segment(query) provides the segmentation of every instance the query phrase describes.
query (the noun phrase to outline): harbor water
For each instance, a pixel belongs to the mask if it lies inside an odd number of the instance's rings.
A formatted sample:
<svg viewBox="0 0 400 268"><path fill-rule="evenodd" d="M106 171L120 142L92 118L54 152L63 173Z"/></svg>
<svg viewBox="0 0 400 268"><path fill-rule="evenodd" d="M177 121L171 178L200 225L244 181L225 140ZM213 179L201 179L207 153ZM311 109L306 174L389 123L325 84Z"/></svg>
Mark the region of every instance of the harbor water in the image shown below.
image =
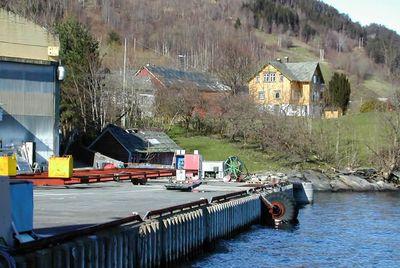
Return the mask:
<svg viewBox="0 0 400 268"><path fill-rule="evenodd" d="M194 267L400 267L400 192L390 193L316 193L314 197L314 204L305 206L299 213L299 224L281 229L277 229L260 226L253 226L249 231L227 240L223 240L217 243L213 251L198 258L188 265Z"/></svg>

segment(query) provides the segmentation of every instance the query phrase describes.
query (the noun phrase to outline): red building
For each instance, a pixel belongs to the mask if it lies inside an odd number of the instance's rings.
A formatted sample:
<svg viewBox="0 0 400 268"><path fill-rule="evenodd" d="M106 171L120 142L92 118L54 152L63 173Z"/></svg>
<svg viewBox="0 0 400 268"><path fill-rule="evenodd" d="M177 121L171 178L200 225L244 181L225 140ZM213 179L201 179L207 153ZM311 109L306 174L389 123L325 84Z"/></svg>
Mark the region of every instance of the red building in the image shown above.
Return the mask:
<svg viewBox="0 0 400 268"><path fill-rule="evenodd" d="M186 71L170 68L148 65L146 65L139 69L135 75L137 77L141 79L145 79L151 82L156 90L175 89L177 90L182 89L191 89L198 90L203 101L207 103L208 109L214 110L218 110L219 104L225 96L231 92L231 88L223 84L215 77L206 73ZM198 114L202 114L205 112L201 109L197 109Z"/></svg>

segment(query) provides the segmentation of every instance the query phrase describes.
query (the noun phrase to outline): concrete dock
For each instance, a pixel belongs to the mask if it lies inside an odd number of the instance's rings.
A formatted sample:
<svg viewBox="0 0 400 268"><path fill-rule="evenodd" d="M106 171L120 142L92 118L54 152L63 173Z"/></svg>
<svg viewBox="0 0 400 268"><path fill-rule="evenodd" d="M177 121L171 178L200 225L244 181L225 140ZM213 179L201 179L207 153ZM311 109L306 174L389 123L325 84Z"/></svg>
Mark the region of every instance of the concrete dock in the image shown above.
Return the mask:
<svg viewBox="0 0 400 268"><path fill-rule="evenodd" d="M134 185L127 181L118 183L114 182L86 185L79 185L64 187L36 187L34 191L34 226L35 230L38 234L47 235L68 231L85 226L114 220L130 216L134 213L137 213L143 217L147 211L154 210L199 200L204 199L210 200L212 197L237 191L242 191L250 188L244 183L228 183L208 181L201 185L192 192L186 192L166 190L164 186L168 181L166 180L151 180L145 185Z"/></svg>
<svg viewBox="0 0 400 268"><path fill-rule="evenodd" d="M189 258L221 238L228 237L260 221L263 213L261 197L280 190L292 195L293 185L283 185L259 187L236 183L209 182L197 188L195 192L177 192L164 189L165 181L152 181L148 185L134 186L129 183L110 183L75 186L71 188L36 188L34 192L35 204L35 231L41 234L41 239L21 244L10 252L15 261L17 267L164 267L174 265L180 260ZM132 212L137 212L140 214L132 216Z"/></svg>

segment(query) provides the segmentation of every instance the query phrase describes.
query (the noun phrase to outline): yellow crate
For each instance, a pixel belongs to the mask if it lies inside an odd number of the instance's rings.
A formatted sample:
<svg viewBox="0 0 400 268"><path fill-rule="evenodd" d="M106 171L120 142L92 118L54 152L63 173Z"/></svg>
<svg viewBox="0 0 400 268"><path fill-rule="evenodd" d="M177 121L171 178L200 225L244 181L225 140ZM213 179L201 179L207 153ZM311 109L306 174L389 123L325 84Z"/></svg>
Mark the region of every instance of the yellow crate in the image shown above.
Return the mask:
<svg viewBox="0 0 400 268"><path fill-rule="evenodd" d="M68 156L64 157L51 157L49 160L48 177L57 178L70 178L72 177L73 169L73 160L72 156Z"/></svg>
<svg viewBox="0 0 400 268"><path fill-rule="evenodd" d="M15 156L0 156L0 176L13 176L17 175L17 161Z"/></svg>

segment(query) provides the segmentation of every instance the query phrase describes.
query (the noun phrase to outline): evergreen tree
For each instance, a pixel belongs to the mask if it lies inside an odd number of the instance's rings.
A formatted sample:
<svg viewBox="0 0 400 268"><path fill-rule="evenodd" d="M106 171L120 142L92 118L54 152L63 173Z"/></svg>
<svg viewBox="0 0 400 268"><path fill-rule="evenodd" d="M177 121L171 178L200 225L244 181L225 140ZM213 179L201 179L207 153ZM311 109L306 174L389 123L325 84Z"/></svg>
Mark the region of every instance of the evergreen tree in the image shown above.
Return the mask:
<svg viewBox="0 0 400 268"><path fill-rule="evenodd" d="M94 135L99 129L95 111L93 107L96 101L96 92L98 89L98 73L101 66L101 62L98 43L86 28L75 19L71 18L58 24L54 27L60 39L60 58L67 71L66 79L61 86L61 120L63 136L66 138L73 132L77 130L81 131L87 135Z"/></svg>
<svg viewBox="0 0 400 268"><path fill-rule="evenodd" d="M325 101L327 105L336 108L342 109L344 114L346 112L349 104L351 91L351 87L348 79L345 74L340 74L335 72L330 82L329 82L327 94L325 94Z"/></svg>
<svg viewBox="0 0 400 268"><path fill-rule="evenodd" d="M240 18L237 18L235 22L234 27L236 30L240 28L241 26L241 22Z"/></svg>

